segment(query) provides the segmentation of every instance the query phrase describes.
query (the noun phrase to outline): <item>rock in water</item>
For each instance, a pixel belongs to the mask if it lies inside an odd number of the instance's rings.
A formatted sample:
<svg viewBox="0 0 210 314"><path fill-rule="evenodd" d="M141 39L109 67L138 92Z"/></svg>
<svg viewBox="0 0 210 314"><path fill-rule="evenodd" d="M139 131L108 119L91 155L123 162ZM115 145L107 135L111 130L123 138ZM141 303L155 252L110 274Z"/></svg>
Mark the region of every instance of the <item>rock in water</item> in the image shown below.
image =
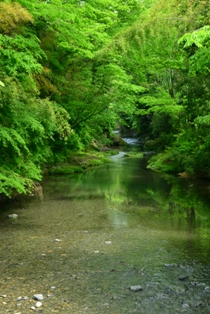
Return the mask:
<svg viewBox="0 0 210 314"><path fill-rule="evenodd" d="M138 285L134 286L130 286L129 289L134 292L142 291L143 290L142 286Z"/></svg>
<svg viewBox="0 0 210 314"><path fill-rule="evenodd" d="M38 301L36 304L37 309L38 308L42 306L42 302Z"/></svg>
<svg viewBox="0 0 210 314"><path fill-rule="evenodd" d="M8 217L13 219L17 219L18 217L18 215L14 213L14 214L9 215Z"/></svg>
<svg viewBox="0 0 210 314"><path fill-rule="evenodd" d="M33 297L34 299L38 301L42 301L44 298L42 294L35 294Z"/></svg>

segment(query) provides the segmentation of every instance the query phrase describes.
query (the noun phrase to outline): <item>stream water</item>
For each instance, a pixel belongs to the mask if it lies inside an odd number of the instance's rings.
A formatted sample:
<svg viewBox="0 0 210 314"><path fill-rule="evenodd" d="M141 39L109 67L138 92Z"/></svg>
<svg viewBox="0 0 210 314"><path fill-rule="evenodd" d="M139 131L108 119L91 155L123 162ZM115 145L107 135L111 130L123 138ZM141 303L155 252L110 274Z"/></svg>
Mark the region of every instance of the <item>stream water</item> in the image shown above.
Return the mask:
<svg viewBox="0 0 210 314"><path fill-rule="evenodd" d="M43 203L33 198L21 205L11 204L0 209L0 313L19 313L24 314L39 311L46 313L85 313L98 314L102 313L115 314L142 313L146 314L181 313L210 313L210 214L209 191L210 181L180 179L173 176L163 176L145 169L146 159L127 158L122 153L112 158L112 162L104 166L88 170L82 174L67 176L50 176L43 182L44 198ZM36 302L33 298L33 294L42 294L44 298L41 306L36 308ZM7 217L14 212L18 215L17 220Z"/></svg>

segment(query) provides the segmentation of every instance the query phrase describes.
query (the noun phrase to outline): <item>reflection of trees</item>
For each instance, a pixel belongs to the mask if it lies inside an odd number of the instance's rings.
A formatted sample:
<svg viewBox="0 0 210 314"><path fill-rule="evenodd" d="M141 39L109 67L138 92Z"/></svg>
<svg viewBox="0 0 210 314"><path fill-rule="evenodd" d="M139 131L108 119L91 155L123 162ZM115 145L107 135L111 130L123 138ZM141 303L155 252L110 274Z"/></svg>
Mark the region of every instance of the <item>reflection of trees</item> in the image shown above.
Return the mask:
<svg viewBox="0 0 210 314"><path fill-rule="evenodd" d="M104 199L107 208L115 208L124 213L131 213L136 215L136 219L145 218L155 224L156 221L164 221L164 228L176 230L188 230L192 234L199 225L199 232L201 232L204 225L204 221L210 221L209 216L207 200L204 199L195 186L191 184L186 180L182 180L173 176L168 176L163 178L160 174L150 171L144 169L141 164L141 160L131 158L118 163L113 163L100 167L95 168L84 173L67 177L57 177L54 182L50 179L51 184L54 185L49 195L60 198L81 199ZM115 217L116 222L119 217Z"/></svg>
<svg viewBox="0 0 210 314"><path fill-rule="evenodd" d="M187 209L187 218L189 230L190 233L193 233L195 229L196 225L196 218L195 209L191 207Z"/></svg>
<svg viewBox="0 0 210 314"><path fill-rule="evenodd" d="M196 226L196 213L194 207L190 207L186 205L181 205L180 203L180 199L178 199L176 204L175 200L174 202L170 201L168 203L168 213L171 218L170 219L171 223L171 227L173 227L177 226L178 229L180 229L186 224L188 225L188 229L190 233L193 233Z"/></svg>
<svg viewBox="0 0 210 314"><path fill-rule="evenodd" d="M189 257L194 252L201 252L206 259L210 254L209 240L210 236L209 228L210 224L210 218L208 199L205 199L195 185L191 186L187 180L182 180L173 176L168 176L163 178L160 174L146 170L141 165L141 160L135 159L126 159L125 162L110 164L87 171L81 174L64 177L50 177L44 189L46 195L46 189L49 197L63 199L78 199L85 202L87 200L89 205L100 204L104 215L100 215L101 226L105 221L114 228L136 228L138 226L162 231L164 236L174 237L179 249L182 244Z"/></svg>

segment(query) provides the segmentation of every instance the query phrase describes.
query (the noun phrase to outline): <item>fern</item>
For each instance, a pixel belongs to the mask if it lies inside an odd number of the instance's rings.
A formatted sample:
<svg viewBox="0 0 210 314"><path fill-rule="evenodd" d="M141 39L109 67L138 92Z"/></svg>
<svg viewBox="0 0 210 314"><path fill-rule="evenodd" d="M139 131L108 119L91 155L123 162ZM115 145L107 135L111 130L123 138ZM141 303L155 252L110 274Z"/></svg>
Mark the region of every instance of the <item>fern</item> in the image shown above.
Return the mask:
<svg viewBox="0 0 210 314"><path fill-rule="evenodd" d="M29 152L27 148L26 143L22 137L18 134L16 130L10 128L2 127L0 129L0 141L3 147L6 148L10 146L12 146L13 151L19 155L23 154L22 153L21 150L23 149L27 152Z"/></svg>

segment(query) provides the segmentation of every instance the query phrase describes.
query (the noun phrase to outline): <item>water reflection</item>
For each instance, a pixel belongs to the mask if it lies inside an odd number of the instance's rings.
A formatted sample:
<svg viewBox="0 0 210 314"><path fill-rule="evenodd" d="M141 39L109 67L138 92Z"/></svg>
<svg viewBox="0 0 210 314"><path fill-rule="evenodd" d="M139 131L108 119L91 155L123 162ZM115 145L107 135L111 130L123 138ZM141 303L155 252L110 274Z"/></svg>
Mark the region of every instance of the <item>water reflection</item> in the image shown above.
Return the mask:
<svg viewBox="0 0 210 314"><path fill-rule="evenodd" d="M145 169L145 160L143 159L122 157L121 153L119 161L115 156L115 162L102 167L96 168L79 175L61 178L57 177L51 177L44 183L45 195L45 199L80 200L89 200L93 203L100 199L106 211L104 218L107 224L114 228L147 228L163 232L167 238L188 239L189 243L186 246L188 251L197 250L199 247L199 254L196 253L196 259L202 250L205 259L209 252L210 226L210 216L209 195L207 186L205 181L199 181L193 182L172 176L162 176L159 174Z"/></svg>
<svg viewBox="0 0 210 314"><path fill-rule="evenodd" d="M45 298L45 313L52 313L89 313L94 314L105 313L109 314L136 313L180 313L188 309L188 313L208 313L210 293L209 263L210 251L210 215L208 183L202 180L193 182L172 176L163 176L145 169L145 159L127 158L121 154L119 159L107 165L89 170L82 174L60 177L49 177L43 183L44 201L31 200L19 206L14 205L2 208L0 215L0 234L1 238L0 255L0 271L2 275L1 293L9 297L1 313L16 312L16 299L21 295L38 293L49 294L50 286L57 286L52 298ZM141 293L133 293L127 288L131 285L142 285L143 289ZM28 303L23 303L21 313L28 313L33 300ZM14 212L20 216L17 220L9 220L8 215ZM57 238L61 242L54 242Z"/></svg>

